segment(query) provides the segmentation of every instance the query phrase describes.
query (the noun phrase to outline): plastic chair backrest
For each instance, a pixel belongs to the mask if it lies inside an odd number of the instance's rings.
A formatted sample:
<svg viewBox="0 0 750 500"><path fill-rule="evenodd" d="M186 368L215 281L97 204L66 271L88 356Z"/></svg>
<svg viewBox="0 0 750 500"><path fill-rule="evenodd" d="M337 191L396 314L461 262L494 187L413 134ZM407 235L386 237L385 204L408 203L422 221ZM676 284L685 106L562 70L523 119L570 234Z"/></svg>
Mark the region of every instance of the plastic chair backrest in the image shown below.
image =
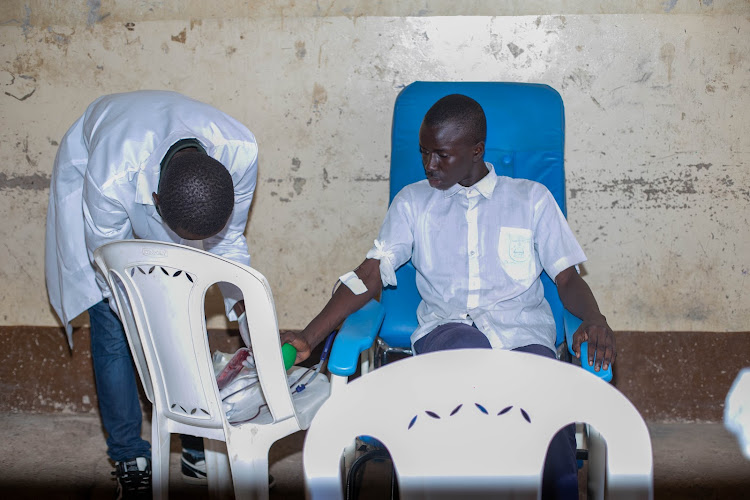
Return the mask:
<svg viewBox="0 0 750 500"><path fill-rule="evenodd" d="M403 89L396 100L393 117L390 183L390 202L405 185L425 179L418 146L418 133L423 118L428 109L443 96L458 93L473 97L483 108L487 118L487 134L485 160L493 164L498 175L530 179L544 184L550 191L565 215L564 134L565 128L564 107L560 95L548 85L520 83L481 82L415 82ZM409 337L417 327L416 309L420 301L415 282L415 270L409 261L397 271L398 286L385 288L381 301L387 313L379 336L392 346L409 346ZM546 298L552 309L557 327L557 345L565 339L562 319L563 309L554 284L544 272L542 277Z"/></svg>
<svg viewBox="0 0 750 500"><path fill-rule="evenodd" d="M267 282L261 274L250 268L200 250L173 244L140 240L131 240L111 243L98 248L94 255L98 266L105 272L118 307L144 387L151 384L149 397L167 419L196 428L220 430L226 424L216 384L206 332L204 301L207 289L217 282L231 283L240 289L244 297L260 383L274 421L296 418L283 366L273 299ZM196 434L224 441L223 432L207 432Z"/></svg>
<svg viewBox="0 0 750 500"><path fill-rule="evenodd" d="M328 395L328 380L324 377L307 381L305 390L296 393L293 402L284 365L274 304L270 288L263 275L251 268L203 251L175 244L140 240L129 240L106 244L94 251L95 263L106 277L119 311L141 380L152 403L152 487L155 500L168 498L170 434L179 433L208 438L205 444L208 488L212 497L223 497L233 488L236 499L268 499L268 454L272 443L307 426L312 416ZM215 283L228 283L239 288L243 296L257 374L264 401L255 416L232 424L227 419L216 382L206 331L204 303L207 289ZM299 380L304 367L293 367L288 374ZM218 441L226 442L226 452L219 446Z"/></svg>
<svg viewBox="0 0 750 500"><path fill-rule="evenodd" d="M355 436L371 436L382 442L392 457L402 498L537 498L545 458L550 441L561 428L572 422L587 422L606 439L607 486L610 498L652 498L653 458L648 428L635 407L615 388L568 363L530 354L500 350L467 349L435 352L409 358L386 365L341 387L321 407L308 430L303 451L303 463L309 499L341 499L340 460L342 450ZM570 395L548 381L562 379L586 396L571 404ZM388 393L389 403L385 405L374 395Z"/></svg>

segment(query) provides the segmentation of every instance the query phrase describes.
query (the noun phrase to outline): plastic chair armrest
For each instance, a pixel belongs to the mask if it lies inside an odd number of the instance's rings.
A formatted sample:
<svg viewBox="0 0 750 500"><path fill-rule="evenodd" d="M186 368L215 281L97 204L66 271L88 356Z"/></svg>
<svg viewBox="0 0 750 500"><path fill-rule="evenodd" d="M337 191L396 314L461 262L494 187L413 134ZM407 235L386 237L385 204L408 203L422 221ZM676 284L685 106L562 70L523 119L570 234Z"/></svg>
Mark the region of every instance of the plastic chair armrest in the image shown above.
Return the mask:
<svg viewBox="0 0 750 500"><path fill-rule="evenodd" d="M377 336L385 316L384 308L376 300L372 299L359 310L352 314L344 321L335 338L328 363L328 369L332 374L347 377L355 373L359 360L360 353L371 347Z"/></svg>
<svg viewBox="0 0 750 500"><path fill-rule="evenodd" d="M563 310L563 319L565 331L565 335L569 352L572 356L576 356L572 349L573 341L573 336L583 321L571 313L566 309ZM607 382L611 382L613 376L611 364L606 370L601 368L598 372L594 370L594 366L588 364L588 342L581 343L581 367L601 379Z"/></svg>

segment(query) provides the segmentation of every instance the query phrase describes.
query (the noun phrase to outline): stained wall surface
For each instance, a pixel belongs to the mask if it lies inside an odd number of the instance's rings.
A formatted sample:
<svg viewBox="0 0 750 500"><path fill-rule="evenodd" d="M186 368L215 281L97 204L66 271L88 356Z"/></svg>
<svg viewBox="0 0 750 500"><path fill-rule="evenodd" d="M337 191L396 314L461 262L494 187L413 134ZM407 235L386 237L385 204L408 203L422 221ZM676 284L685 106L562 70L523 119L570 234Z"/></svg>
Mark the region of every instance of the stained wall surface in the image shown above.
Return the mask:
<svg viewBox="0 0 750 500"><path fill-rule="evenodd" d="M0 213L0 325L58 325L47 301L43 273L44 231L49 179L56 148L66 130L92 100L102 94L148 88L176 90L225 110L251 128L260 145L259 183L247 231L254 266L266 275L273 289L281 328L300 329L322 307L337 276L357 266L370 246L387 207L391 115L396 95L414 80L514 81L548 83L562 94L567 112L566 158L569 220L590 260L584 265L586 276L614 330L639 331L746 331L750 322L750 230L748 223L750 196L750 5L747 1L517 2L457 2L259 1L173 2L8 1L0 5ZM210 324L221 327L225 322L216 312Z"/></svg>

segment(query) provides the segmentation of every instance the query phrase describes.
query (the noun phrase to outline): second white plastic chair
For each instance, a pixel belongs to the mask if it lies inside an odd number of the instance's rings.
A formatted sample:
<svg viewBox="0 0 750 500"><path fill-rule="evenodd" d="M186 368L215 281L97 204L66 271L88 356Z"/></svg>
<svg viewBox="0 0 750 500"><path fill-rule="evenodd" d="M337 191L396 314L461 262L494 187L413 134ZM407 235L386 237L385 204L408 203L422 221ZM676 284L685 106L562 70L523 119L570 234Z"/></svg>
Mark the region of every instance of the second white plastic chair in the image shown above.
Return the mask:
<svg viewBox="0 0 750 500"><path fill-rule="evenodd" d="M152 429L152 477L154 498L167 499L170 433L183 433L211 439L206 448L209 488L214 497L233 487L236 499L268 498L268 452L274 442L309 425L310 420L329 393L326 377L319 377L305 390L316 393L318 397L306 397L302 407L296 407L290 392L282 358L276 315L271 290L265 278L256 270L200 250L173 244L140 240L131 240L106 244L95 251L95 261L106 277L116 302L146 395L153 404ZM239 288L243 294L258 376L271 418L264 424L252 421L235 425L229 423L223 410L213 370L206 332L204 301L207 289L217 282L231 283ZM226 467L227 459L215 441L225 441L231 473Z"/></svg>
<svg viewBox="0 0 750 500"><path fill-rule="evenodd" d="M342 451L356 436L371 436L382 442L391 454L402 499L470 498L539 498L543 467L550 440L561 428L572 422L586 422L600 433L606 445L606 483L608 498L652 498L652 450L648 429L635 407L614 387L573 365L530 354L497 350L469 349L445 351L416 356L389 364L338 388L317 413L307 433L303 454L308 498L322 500L342 499L342 486L339 467ZM571 402L570 391L560 390L560 386L576 388L581 397Z"/></svg>

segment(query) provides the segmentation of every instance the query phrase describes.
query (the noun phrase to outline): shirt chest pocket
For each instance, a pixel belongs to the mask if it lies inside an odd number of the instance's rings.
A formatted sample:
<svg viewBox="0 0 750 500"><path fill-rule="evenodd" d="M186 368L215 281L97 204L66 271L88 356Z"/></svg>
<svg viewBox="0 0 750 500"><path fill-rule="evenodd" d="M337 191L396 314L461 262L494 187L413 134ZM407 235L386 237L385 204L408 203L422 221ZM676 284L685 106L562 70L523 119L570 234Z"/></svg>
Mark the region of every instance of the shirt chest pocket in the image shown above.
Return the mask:
<svg viewBox="0 0 750 500"><path fill-rule="evenodd" d="M510 227L501 227L498 246L498 252L503 270L514 280L525 280L532 279L535 275L536 268L533 250L533 235L530 229Z"/></svg>

